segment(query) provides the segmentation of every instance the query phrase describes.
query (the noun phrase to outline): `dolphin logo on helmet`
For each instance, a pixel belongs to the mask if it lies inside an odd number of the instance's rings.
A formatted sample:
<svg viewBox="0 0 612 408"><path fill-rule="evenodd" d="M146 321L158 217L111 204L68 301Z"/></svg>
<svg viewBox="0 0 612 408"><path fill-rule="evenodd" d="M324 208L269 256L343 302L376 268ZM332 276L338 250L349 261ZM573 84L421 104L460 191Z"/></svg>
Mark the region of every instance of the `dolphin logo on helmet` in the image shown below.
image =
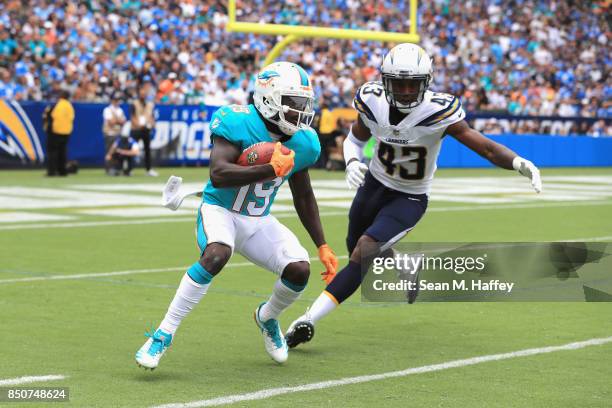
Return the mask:
<svg viewBox="0 0 612 408"><path fill-rule="evenodd" d="M314 116L314 93L308 76L305 70L297 64L286 62L276 62L266 67L258 74L254 92L254 105L259 112L267 121L276 125L285 135L293 135L299 130L309 128Z"/></svg>

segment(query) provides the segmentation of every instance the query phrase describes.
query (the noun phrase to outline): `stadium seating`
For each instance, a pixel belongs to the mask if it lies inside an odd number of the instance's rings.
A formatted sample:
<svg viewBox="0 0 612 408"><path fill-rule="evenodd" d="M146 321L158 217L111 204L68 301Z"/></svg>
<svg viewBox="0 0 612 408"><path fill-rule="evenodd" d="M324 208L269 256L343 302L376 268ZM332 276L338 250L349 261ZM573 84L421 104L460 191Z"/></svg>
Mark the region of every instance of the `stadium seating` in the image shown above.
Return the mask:
<svg viewBox="0 0 612 408"><path fill-rule="evenodd" d="M159 103L222 105L228 103L246 103L252 87L254 73L278 38L227 33L223 25L227 20L225 2L192 0L104 1L82 2L67 0L68 6L45 0L31 0L29 8L23 8L20 1L10 0L0 4L0 97L18 100L46 100L59 88L68 88L73 94L73 100L106 102L112 92L119 91L129 100L141 83L151 83L151 92ZM419 3L421 44L435 59L435 78L432 89L459 94L467 111L491 110L514 114L597 117L611 117L609 70L610 60L607 43L610 31L604 2L577 2L570 8L566 2L516 0L513 7L501 7L499 0L468 1L455 4L444 0ZM238 20L405 32L408 28L408 1L359 2L354 0L296 1L249 0L238 2ZM356 85L376 77L384 44L319 40L303 40L285 50L284 58L298 62L309 69L317 89L330 107L349 106Z"/></svg>

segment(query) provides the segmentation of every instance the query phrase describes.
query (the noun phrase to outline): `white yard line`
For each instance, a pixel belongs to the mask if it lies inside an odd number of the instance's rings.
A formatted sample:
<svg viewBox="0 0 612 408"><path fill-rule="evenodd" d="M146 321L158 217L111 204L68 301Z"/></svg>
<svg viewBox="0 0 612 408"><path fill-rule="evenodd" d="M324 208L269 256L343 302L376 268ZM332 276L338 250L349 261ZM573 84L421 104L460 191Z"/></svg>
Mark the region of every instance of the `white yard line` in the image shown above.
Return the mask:
<svg viewBox="0 0 612 408"><path fill-rule="evenodd" d="M60 375L48 375L44 376L25 376L16 378L8 379L4 379L0 380L0 386L13 386L38 382L42 382L60 380L67 378L66 376Z"/></svg>
<svg viewBox="0 0 612 408"><path fill-rule="evenodd" d="M132 219L130 220L155 217L182 216L184 217L191 216L195 213L195 209L182 208L172 212L166 208L160 206L156 207L140 207L118 208L104 208L92 209L78 210L79 214L98 216L112 217L116 219Z"/></svg>
<svg viewBox="0 0 612 408"><path fill-rule="evenodd" d="M80 279L103 277L127 275L140 274L144 274L166 272L181 270L186 270L188 266L182 267L158 268L129 270L109 272L86 274L58 275L38 276L24 278L4 279L0 280L0 284L23 282L31 282L40 281ZM240 266L240 264L236 264L232 265L226 265L226 267L236 266ZM244 266L252 264L249 263L244 263Z"/></svg>
<svg viewBox="0 0 612 408"><path fill-rule="evenodd" d="M542 208L572 207L585 206L591 206L612 205L612 201L580 201L578 202L551 202L515 204L503 204L467 206L443 207L436 207L428 208L426 212L442 212L465 211L499 210L508 209Z"/></svg>
<svg viewBox="0 0 612 408"><path fill-rule="evenodd" d="M124 220L90 221L64 222L39 224L26 224L6 225L0 226L0 231L34 229L95 227L102 226L125 225L135 225L165 223L182 222L195 222L195 215L187 217L176 216L167 218L148 218L137 220ZM427 212L449 212L480 211L514 209L539 208L575 207L590 206L612 206L612 201L590 201L586 202L567 202L557 203L553 202L517 204L506 204L471 206L433 207L428 209ZM341 216L348 216L348 209L343 211L321 211L320 217ZM297 218L295 212L289 213L272 214L277 218L281 219L286 218ZM319 202L320 207L325 207L325 202Z"/></svg>
<svg viewBox="0 0 612 408"><path fill-rule="evenodd" d="M249 393L230 395L211 399L195 401L184 403L173 403L155 406L154 408L187 408L206 407L223 405L246 401L261 400L280 395L325 389L335 387L376 381L444 370L469 366L489 362L563 351L580 349L592 346L607 344L612 342L612 337L595 338L584 341L565 344L564 345L525 349L506 353L486 355L436 364L377 374L342 378L340 379L306 384L290 387L271 388Z"/></svg>
<svg viewBox="0 0 612 408"><path fill-rule="evenodd" d="M579 238L569 240L559 241L562 242L589 242L608 241L612 241L612 236L604 236L600 237L597 237Z"/></svg>
<svg viewBox="0 0 612 408"><path fill-rule="evenodd" d="M23 278L1 279L0 284L41 281L60 280L73 280L103 277L117 276L139 274L144 274L168 272L186 270L189 266L184 266L161 268L141 269L117 271L97 273L85 274L50 275L44 276L38 276ZM250 262L240 262L238 263L229 263L223 268L232 268L248 266L257 266ZM338 259L347 259L347 255L340 255ZM310 257L311 260L317 260L319 257Z"/></svg>
<svg viewBox="0 0 612 408"><path fill-rule="evenodd" d="M0 223L34 222L45 221L70 221L74 220L78 218L77 216L69 215L52 214L42 213L27 212L15 211L10 212L0 212Z"/></svg>
<svg viewBox="0 0 612 408"><path fill-rule="evenodd" d="M139 269L118 271L84 274L53 275L22 278L0 279L0 284L41 281L60 280L72 280L93 278L115 276L168 272L186 270L189 266L178 266L176 267L161 268ZM589 242L612 241L612 236L602 236L598 237L575 238L556 240L556 242ZM229 263L224 268L231 268L247 266L255 266L250 262L242 262L238 263ZM339 255L338 259L347 259L348 255ZM318 257L311 256L310 260L317 260Z"/></svg>
<svg viewBox="0 0 612 408"><path fill-rule="evenodd" d="M107 272L84 274L50 275L44 276L37 276L22 278L0 279L0 284L41 281L60 280L72 280L93 278L115 276L169 272L175 271L186 270L189 266L179 266L175 267L161 268L139 269ZM612 241L612 236L601 236L599 237L571 238L558 240L555 242L589 242ZM229 263L224 268L231 268L247 266L256 266L250 262L241 262L239 263ZM348 255L339 255L338 259L347 259ZM309 259L316 261L318 257L313 256Z"/></svg>
<svg viewBox="0 0 612 408"><path fill-rule="evenodd" d="M184 217L176 216L168 218L148 218L136 220L120 220L98 221L69 222L65 223L10 225L0 226L0 230L44 229L53 228L67 228L90 227L104 226L123 225L130 225L153 224L162 223L185 222L191 222L195 223L196 217L195 218L196 210L193 211L194 216ZM321 211L320 216L328 216L347 215L348 211L322 212ZM296 218L296 213L282 213L274 215L277 218Z"/></svg>
<svg viewBox="0 0 612 408"><path fill-rule="evenodd" d="M189 217L163 218L132 220L93 221L72 222L58 223L35 224L13 225L8 225L0 226L0 230L12 230L35 229L64 228L91 227L103 226L122 225L155 224L153 223L168 223L184 221L190 221L195 222L195 216Z"/></svg>

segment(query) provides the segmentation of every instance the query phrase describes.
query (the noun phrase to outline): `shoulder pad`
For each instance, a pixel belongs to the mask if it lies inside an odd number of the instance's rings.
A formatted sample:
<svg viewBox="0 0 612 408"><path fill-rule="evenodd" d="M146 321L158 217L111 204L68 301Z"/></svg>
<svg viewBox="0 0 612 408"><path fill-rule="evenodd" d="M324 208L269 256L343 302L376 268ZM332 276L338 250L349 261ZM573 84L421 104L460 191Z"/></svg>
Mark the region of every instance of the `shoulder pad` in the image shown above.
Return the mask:
<svg viewBox="0 0 612 408"><path fill-rule="evenodd" d="M312 128L312 127L309 127L300 129L302 131L309 137L311 137L317 140L318 140L318 134L315 129Z"/></svg>
<svg viewBox="0 0 612 408"><path fill-rule="evenodd" d="M307 137L307 151L310 158L308 166L315 164L319 157L321 152L321 147L319 139L317 132L313 129L309 129L306 133Z"/></svg>
<svg viewBox="0 0 612 408"><path fill-rule="evenodd" d="M445 127L457 122L465 118L465 112L462 107L461 101L458 97L444 93L432 93L430 97L427 101L424 101L426 113L426 117L414 126L438 127L443 126Z"/></svg>
<svg viewBox="0 0 612 408"><path fill-rule="evenodd" d="M226 105L228 106L223 106L216 110L211 119L209 127L212 134L214 135L223 137L230 141L234 141L232 136L237 134L234 130L243 124L244 120L248 118L250 111L248 106L236 105Z"/></svg>
<svg viewBox="0 0 612 408"><path fill-rule="evenodd" d="M357 89L353 102L353 106L364 119L377 123L375 112L377 111L376 106L382 100L386 102L384 95L384 89L381 82L370 81L365 83Z"/></svg>
<svg viewBox="0 0 612 408"><path fill-rule="evenodd" d="M309 167L316 163L319 157L321 150L321 148L318 136L315 130L311 128L302 129L291 137L289 146L296 152L295 157L295 164L293 173Z"/></svg>

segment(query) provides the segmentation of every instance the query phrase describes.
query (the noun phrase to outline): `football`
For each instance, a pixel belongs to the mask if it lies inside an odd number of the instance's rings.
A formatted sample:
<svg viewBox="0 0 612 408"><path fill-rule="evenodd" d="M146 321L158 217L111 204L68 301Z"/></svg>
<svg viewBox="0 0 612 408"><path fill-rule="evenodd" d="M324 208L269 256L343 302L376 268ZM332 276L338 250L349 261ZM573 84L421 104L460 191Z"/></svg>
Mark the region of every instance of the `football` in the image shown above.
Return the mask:
<svg viewBox="0 0 612 408"><path fill-rule="evenodd" d="M275 142L261 142L250 146L244 150L238 159L237 164L244 166L260 165L269 163L275 147ZM286 147L282 146L281 150L283 154L289 154L291 150Z"/></svg>

